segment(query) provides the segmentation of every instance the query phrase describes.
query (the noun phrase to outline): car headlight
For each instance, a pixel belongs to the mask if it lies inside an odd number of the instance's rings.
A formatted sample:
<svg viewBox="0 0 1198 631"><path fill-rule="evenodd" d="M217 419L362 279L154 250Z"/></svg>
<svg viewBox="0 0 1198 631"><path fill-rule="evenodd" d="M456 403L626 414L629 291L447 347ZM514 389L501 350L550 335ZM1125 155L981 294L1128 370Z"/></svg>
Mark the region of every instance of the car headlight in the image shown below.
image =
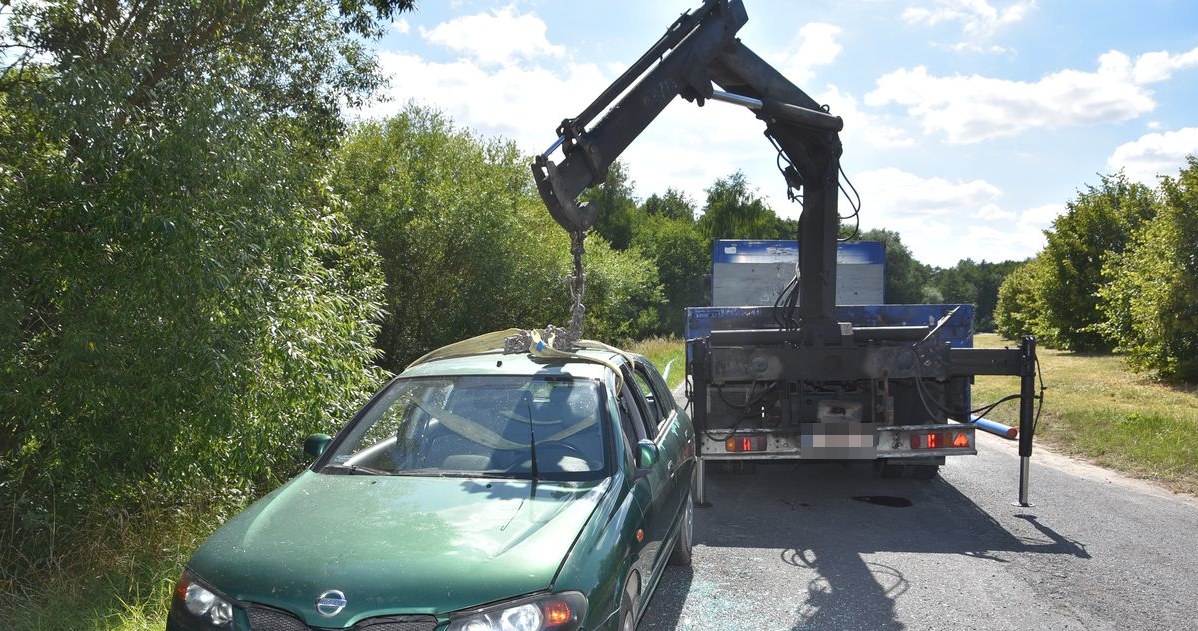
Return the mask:
<svg viewBox="0 0 1198 631"><path fill-rule="evenodd" d="M202 631L232 630L234 606L230 600L200 581L188 570L184 570L175 590L171 609L178 622L185 625L187 629Z"/></svg>
<svg viewBox="0 0 1198 631"><path fill-rule="evenodd" d="M553 594L542 594L472 610L451 614L451 621L446 631L575 631L580 628L584 617L587 603L585 596L578 592L565 592Z"/></svg>

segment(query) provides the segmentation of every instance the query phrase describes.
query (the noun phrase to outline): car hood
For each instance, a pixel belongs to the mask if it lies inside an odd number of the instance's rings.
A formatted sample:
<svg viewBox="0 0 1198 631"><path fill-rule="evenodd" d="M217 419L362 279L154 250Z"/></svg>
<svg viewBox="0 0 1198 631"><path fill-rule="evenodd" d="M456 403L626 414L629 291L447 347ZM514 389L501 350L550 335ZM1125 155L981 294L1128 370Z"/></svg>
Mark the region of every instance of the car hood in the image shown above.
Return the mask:
<svg viewBox="0 0 1198 631"><path fill-rule="evenodd" d="M188 566L198 575L231 597L290 610L312 626L344 628L365 617L404 613L444 613L546 589L609 484L608 480L589 482L538 482L510 480L322 474L308 471L253 505L219 530L196 553ZM316 613L315 600L327 590L341 590L349 604L336 616L326 617Z"/></svg>

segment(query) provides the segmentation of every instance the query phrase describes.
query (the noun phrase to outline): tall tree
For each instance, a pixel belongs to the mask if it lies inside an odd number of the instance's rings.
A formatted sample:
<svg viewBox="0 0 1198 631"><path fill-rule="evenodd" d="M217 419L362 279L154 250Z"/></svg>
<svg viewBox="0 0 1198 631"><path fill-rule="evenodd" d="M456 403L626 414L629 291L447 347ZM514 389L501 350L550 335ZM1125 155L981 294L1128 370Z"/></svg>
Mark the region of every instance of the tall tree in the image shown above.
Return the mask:
<svg viewBox="0 0 1198 631"><path fill-rule="evenodd" d="M999 287L994 319L997 333L1008 339L1014 340L1026 335L1034 335L1042 338L1044 327L1043 287L1046 267L1041 254L1015 267L1003 280Z"/></svg>
<svg viewBox="0 0 1198 631"><path fill-rule="evenodd" d="M1103 336L1099 325L1104 319L1098 307L1098 290L1108 279L1103 274L1103 264L1107 257L1125 251L1136 229L1155 214L1156 200L1153 191L1142 184L1129 181L1123 173L1102 177L1099 186L1088 186L1067 204L1067 212L1055 220L1051 229L1046 232L1047 244L1043 253L1045 269L1043 296L1044 325L1038 333L1049 343L1066 349L1087 351L1110 350L1111 342Z"/></svg>
<svg viewBox="0 0 1198 631"><path fill-rule="evenodd" d="M1186 168L1176 177L1164 177L1161 182L1162 202L1158 214L1139 228L1126 252L1108 258L1103 274L1112 280L1100 290L1101 308L1107 320L1101 330L1127 355L1134 368L1154 370L1163 377L1198 382L1198 159L1189 155Z"/></svg>
<svg viewBox="0 0 1198 631"><path fill-rule="evenodd" d="M653 194L641 205L641 212L646 215L663 217L668 219L681 220L694 223L696 210L694 204L685 193L669 187L663 195Z"/></svg>
<svg viewBox="0 0 1198 631"><path fill-rule="evenodd" d="M750 189L746 178L742 172L738 171L727 177L718 179L707 190L707 200L698 223L701 231L712 241L719 239L765 239L794 238L794 235L780 235L780 224L774 211Z"/></svg>
<svg viewBox="0 0 1198 631"><path fill-rule="evenodd" d="M684 332L686 307L703 306L705 292L703 279L710 269L710 244L690 218L673 219L661 214L654 214L645 217L637 224L633 242L634 247L655 263L664 293L664 325L669 332L679 336Z"/></svg>
<svg viewBox="0 0 1198 631"><path fill-rule="evenodd" d="M362 40L382 32L383 20L410 2L285 0L251 3L239 1L90 2L54 0L14 4L3 45L10 53L0 74L0 187L0 341L0 494L17 516L28 546L92 507L139 497L177 499L198 487L224 488L230 498L293 472L296 439L305 432L333 427L377 382L372 345L381 289L376 260L341 216L341 203L327 192L326 159L342 128L341 107L365 100L380 78Z"/></svg>
<svg viewBox="0 0 1198 631"><path fill-rule="evenodd" d="M593 229L610 243L611 247L617 250L625 249L631 244L634 216L637 212L637 204L633 196L633 183L630 179L625 164L621 161L616 161L610 166L604 184L585 190L580 199L598 207L597 218Z"/></svg>
<svg viewBox="0 0 1198 631"><path fill-rule="evenodd" d="M468 130L456 128L443 113L410 106L392 119L355 126L337 157L332 188L349 203L351 220L381 257L387 281L385 316L377 345L384 351L383 366L396 372L427 350L459 339L506 327L535 327L567 324L571 299L563 279L571 269L568 235L551 218L533 187L525 159L511 142L477 137ZM599 233L586 237L585 335L614 341L657 333L662 297L656 267L634 248L614 250Z"/></svg>
<svg viewBox="0 0 1198 631"><path fill-rule="evenodd" d="M925 302L925 286L929 283L931 271L929 267L915 260L910 250L902 241L898 232L885 229L873 229L860 233L859 240L883 242L886 251L885 299L888 304L906 304Z"/></svg>

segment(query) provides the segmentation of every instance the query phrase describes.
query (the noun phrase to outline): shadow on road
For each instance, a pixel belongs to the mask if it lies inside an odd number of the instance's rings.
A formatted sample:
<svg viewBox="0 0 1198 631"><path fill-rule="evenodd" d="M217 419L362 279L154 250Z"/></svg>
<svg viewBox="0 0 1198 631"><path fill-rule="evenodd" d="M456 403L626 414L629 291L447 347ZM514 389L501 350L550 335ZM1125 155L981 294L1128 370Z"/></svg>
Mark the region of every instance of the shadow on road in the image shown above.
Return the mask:
<svg viewBox="0 0 1198 631"><path fill-rule="evenodd" d="M772 550L785 565L793 568L794 581L806 581L806 600L798 604L792 629L840 629L851 620L852 627L892 631L906 628L895 616L895 602L911 587L900 569L867 560L873 553L959 554L1000 564L1013 554L1068 555L1089 560L1085 545L1058 533L1031 514L1020 515L1044 537L1018 538L951 484L944 481L884 480L874 477L871 466L835 464L768 464L748 473L709 473L707 494L713 506L696 511L695 544L718 550L696 557L698 562L719 564L723 555L754 554ZM700 620L680 620L688 594L703 600L716 594L690 594L699 587L691 570L668 569L641 629L710 628ZM764 580L757 584L749 577L733 587L737 589L769 589ZM702 568L720 580L721 568Z"/></svg>

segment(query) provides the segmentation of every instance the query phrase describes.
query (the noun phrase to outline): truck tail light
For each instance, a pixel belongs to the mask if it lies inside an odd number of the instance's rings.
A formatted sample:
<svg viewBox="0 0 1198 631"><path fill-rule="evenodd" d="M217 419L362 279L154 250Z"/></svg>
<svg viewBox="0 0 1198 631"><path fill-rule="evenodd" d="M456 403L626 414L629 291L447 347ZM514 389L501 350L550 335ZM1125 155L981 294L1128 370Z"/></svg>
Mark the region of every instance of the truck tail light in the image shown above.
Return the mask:
<svg viewBox="0 0 1198 631"><path fill-rule="evenodd" d="M732 436L725 439L725 451L734 453L758 451L765 451L766 441L765 436Z"/></svg>
<svg viewBox="0 0 1198 631"><path fill-rule="evenodd" d="M962 432L929 432L912 434L910 438L910 445L913 449L971 448L969 434Z"/></svg>

